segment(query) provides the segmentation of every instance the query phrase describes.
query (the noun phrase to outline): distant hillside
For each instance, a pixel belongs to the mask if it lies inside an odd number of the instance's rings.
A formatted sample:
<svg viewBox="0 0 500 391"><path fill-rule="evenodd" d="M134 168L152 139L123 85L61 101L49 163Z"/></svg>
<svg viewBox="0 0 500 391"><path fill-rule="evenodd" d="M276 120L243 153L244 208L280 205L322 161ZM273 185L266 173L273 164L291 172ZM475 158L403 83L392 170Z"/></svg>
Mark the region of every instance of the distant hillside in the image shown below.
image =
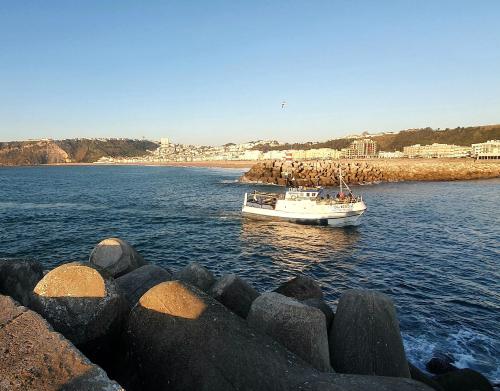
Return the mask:
<svg viewBox="0 0 500 391"><path fill-rule="evenodd" d="M49 140L14 142L0 142L0 165L35 165L51 163L87 163L94 162L103 157L128 157L145 155L150 151L157 148L157 144L153 142L144 140L113 139L105 140L77 139L69 139L65 140Z"/></svg>
<svg viewBox="0 0 500 391"><path fill-rule="evenodd" d="M453 144L458 145L469 146L474 143L479 143L494 139L500 139L500 125L486 125L488 126L465 127L460 127L452 129L436 130L429 128L406 130L401 131L395 134L387 134L371 136L365 136L378 142L379 150L388 151L402 150L404 146L417 144L426 145L434 143ZM301 149L324 148L342 149L348 146L355 138L343 138L341 139L335 139L324 142L315 143L311 142L290 144L288 143L277 146L257 146L253 148L266 151L273 150Z"/></svg>

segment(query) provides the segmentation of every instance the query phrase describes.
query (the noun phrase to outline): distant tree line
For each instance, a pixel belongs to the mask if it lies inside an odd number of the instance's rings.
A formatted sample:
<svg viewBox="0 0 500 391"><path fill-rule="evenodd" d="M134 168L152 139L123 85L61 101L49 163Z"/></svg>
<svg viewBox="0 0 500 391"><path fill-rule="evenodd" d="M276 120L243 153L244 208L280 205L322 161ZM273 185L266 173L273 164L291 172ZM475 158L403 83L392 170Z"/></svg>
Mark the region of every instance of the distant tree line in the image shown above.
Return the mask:
<svg viewBox="0 0 500 391"><path fill-rule="evenodd" d="M484 142L493 139L500 139L500 125L490 125L486 126L463 127L440 129L435 130L429 127L419 129L403 130L396 134L388 134L373 136L365 136L377 142L379 150L388 151L401 151L403 147L416 144L427 145L435 143L450 144L465 146L470 146L471 144ZM325 148L340 149L348 147L355 138L344 138L329 140L324 142L288 143L277 146L260 145L253 148L266 152L272 150L276 150L299 149L303 150L321 148Z"/></svg>

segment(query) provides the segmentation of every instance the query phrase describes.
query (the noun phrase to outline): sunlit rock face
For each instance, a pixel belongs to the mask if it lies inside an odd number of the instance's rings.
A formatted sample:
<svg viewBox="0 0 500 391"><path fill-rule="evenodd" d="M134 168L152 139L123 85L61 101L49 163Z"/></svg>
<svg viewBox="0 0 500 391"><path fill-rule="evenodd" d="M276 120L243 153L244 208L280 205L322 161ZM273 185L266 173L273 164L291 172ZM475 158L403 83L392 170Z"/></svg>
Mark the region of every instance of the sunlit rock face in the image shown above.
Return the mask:
<svg viewBox="0 0 500 391"><path fill-rule="evenodd" d="M159 284L149 290L139 301L139 305L147 309L171 316L187 319L197 319L203 313L206 308L206 304L195 294L182 283L178 281L172 281Z"/></svg>
<svg viewBox="0 0 500 391"><path fill-rule="evenodd" d="M120 385L110 380L102 369L93 364L68 341L60 334L52 330L47 322L34 312L18 305L9 297L0 295L0 389L12 391L31 390L43 391L72 390L118 391L123 389Z"/></svg>
<svg viewBox="0 0 500 391"><path fill-rule="evenodd" d="M112 278L106 276L90 265L77 262L64 264L47 273L34 289L33 308L49 321L54 328L80 347L93 343L97 345L96 349L99 349L98 339L105 339L119 327L125 310L125 302Z"/></svg>
<svg viewBox="0 0 500 391"><path fill-rule="evenodd" d="M146 263L142 257L132 246L122 239L116 238L107 238L99 243L93 250L90 255L89 263L91 264L100 267L114 277L118 277L146 264Z"/></svg>

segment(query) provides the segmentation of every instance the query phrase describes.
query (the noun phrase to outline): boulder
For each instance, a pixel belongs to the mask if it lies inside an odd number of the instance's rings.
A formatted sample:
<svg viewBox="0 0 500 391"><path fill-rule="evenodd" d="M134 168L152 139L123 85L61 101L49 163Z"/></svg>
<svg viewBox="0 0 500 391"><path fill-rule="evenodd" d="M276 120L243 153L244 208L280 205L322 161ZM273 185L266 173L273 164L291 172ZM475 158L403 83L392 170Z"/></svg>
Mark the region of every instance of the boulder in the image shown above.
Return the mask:
<svg viewBox="0 0 500 391"><path fill-rule="evenodd" d="M234 274L229 274L221 277L210 289L210 294L217 300L241 317L246 318L250 309L252 303L260 294L250 285L239 277Z"/></svg>
<svg viewBox="0 0 500 391"><path fill-rule="evenodd" d="M126 305L113 279L105 276L89 265L77 262L73 262L59 266L51 271L35 286L34 293L33 308L52 324L55 330L61 333L86 353L97 354L106 346L106 342L119 332Z"/></svg>
<svg viewBox="0 0 500 391"><path fill-rule="evenodd" d="M389 391L427 391L431 389L422 384L409 379L350 375L339 375L317 371L273 339L248 326L246 321L237 316L211 297L191 285L178 281L169 281L157 285L144 294L137 305L132 309L125 335L131 361L137 364L135 370L139 376L138 389L165 390L249 390L269 391L273 390L358 391L366 390Z"/></svg>
<svg viewBox="0 0 500 391"><path fill-rule="evenodd" d="M412 364L408 362L410 373L411 378L415 380L423 383L427 385L433 389L437 391L445 391L437 381L426 374L418 368Z"/></svg>
<svg viewBox="0 0 500 391"><path fill-rule="evenodd" d="M465 368L467 369L460 369L437 376L436 380L442 387L446 391L493 391L493 387L486 377L485 377L480 373L471 369Z"/></svg>
<svg viewBox="0 0 500 391"><path fill-rule="evenodd" d="M323 294L320 287L316 281L309 277L304 275L298 275L298 276L282 284L276 289L273 291L281 294L285 296L291 297L301 301L308 299L314 298L323 299Z"/></svg>
<svg viewBox="0 0 500 391"><path fill-rule="evenodd" d="M124 390L121 386L115 382L110 380L102 369L93 364L59 333L53 331L49 324L36 313L18 305L9 297L0 295L0 390L19 391L29 390L46 391L66 390L83 391L113 391Z"/></svg>
<svg viewBox="0 0 500 391"><path fill-rule="evenodd" d="M142 295L152 287L162 282L171 280L172 276L168 271L159 266L150 264L142 266L116 279L115 281L127 302L129 309L131 309L139 300Z"/></svg>
<svg viewBox="0 0 500 391"><path fill-rule="evenodd" d="M175 275L175 279L188 283L200 289L205 292L208 292L210 288L215 282L215 278L213 274L206 268L200 264L196 262L192 262L187 265L178 271Z"/></svg>
<svg viewBox="0 0 500 391"><path fill-rule="evenodd" d="M118 277L146 264L146 263L140 254L129 244L123 240L118 238L108 238L97 244L97 245L91 252L89 260L90 264L106 270L111 276Z"/></svg>
<svg viewBox="0 0 500 391"><path fill-rule="evenodd" d="M0 259L0 294L4 294L12 297L23 305L26 306L30 306L33 296L33 289L43 276L43 269L40 263L36 261L30 260L10 258Z"/></svg>
<svg viewBox="0 0 500 391"><path fill-rule="evenodd" d="M331 371L327 330L324 314L318 309L301 303L293 299L274 292L269 292L261 295L253 302L247 319L249 325L275 339L292 352L296 354L317 369L321 371Z"/></svg>
<svg viewBox="0 0 500 391"><path fill-rule="evenodd" d="M307 299L301 302L307 305L312 307L317 308L322 311L325 317L326 324L327 330L330 330L330 328L333 322L334 318L334 313L332 309L323 299L315 298L310 298L312 299Z"/></svg>
<svg viewBox="0 0 500 391"><path fill-rule="evenodd" d="M458 368L452 364L454 362L454 358L450 355L444 354L445 355L440 355L436 357L431 358L426 364L426 368L430 373L437 374L442 374L453 371L457 370Z"/></svg>
<svg viewBox="0 0 500 391"><path fill-rule="evenodd" d="M334 321L329 335L331 362L334 369L338 372L344 373L401 377L409 378L410 374L400 332L395 308L390 298L379 292L367 290L348 290L341 295L337 308Z"/></svg>

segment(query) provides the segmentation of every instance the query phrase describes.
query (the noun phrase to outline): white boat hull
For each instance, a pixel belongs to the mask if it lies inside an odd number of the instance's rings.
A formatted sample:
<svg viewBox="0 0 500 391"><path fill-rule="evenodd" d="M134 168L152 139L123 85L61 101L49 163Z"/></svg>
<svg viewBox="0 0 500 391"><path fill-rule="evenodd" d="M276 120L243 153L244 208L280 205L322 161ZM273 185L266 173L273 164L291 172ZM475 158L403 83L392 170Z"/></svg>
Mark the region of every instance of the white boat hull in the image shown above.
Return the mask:
<svg viewBox="0 0 500 391"><path fill-rule="evenodd" d="M328 213L324 213L320 214L316 213L308 213L290 212L279 210L249 206L245 205L242 209L243 215L254 218L267 219L278 219L292 222L305 224L328 225L337 227L353 226L359 224L359 219L366 209L366 207L363 202L363 205L359 205L353 204L348 210L338 211L332 211Z"/></svg>

